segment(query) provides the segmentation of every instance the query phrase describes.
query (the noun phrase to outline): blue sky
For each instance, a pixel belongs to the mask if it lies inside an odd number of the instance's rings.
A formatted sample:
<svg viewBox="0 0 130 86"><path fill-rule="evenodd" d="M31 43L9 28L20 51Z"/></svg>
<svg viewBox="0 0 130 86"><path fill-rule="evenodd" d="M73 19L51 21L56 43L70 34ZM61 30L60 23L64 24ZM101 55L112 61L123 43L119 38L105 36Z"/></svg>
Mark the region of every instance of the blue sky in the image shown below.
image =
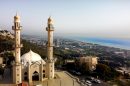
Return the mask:
<svg viewBox="0 0 130 86"><path fill-rule="evenodd" d="M130 1L128 0L1 0L0 3L0 26L1 28L5 28L9 30L11 30L11 26L13 25L13 16L18 12L21 17L21 24L23 27L22 34L27 34L42 35L46 34L45 28L47 23L47 18L51 15L54 21L55 31L55 35L60 36L67 36L65 37L71 36L75 36L94 37L115 38L121 38L130 39Z"/></svg>

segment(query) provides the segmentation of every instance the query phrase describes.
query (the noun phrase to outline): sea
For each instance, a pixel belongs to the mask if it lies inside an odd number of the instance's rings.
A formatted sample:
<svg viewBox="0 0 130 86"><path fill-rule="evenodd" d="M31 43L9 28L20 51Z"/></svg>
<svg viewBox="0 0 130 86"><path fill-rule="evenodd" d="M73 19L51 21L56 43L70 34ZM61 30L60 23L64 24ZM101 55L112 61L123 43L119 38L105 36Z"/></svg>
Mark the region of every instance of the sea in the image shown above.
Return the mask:
<svg viewBox="0 0 130 86"><path fill-rule="evenodd" d="M89 37L90 38L86 37L71 37L75 40L76 40L84 42L97 44L107 46L118 48L129 50L130 50L130 39L126 39L112 38L103 38Z"/></svg>

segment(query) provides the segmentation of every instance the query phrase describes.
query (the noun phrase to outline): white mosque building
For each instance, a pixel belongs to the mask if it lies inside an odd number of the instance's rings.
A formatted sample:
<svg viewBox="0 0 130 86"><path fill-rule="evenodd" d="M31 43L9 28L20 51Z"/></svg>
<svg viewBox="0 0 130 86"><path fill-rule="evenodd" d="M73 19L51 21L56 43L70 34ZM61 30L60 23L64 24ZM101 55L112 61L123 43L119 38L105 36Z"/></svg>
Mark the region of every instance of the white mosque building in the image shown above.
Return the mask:
<svg viewBox="0 0 130 86"><path fill-rule="evenodd" d="M23 54L25 55L20 56L21 54L21 47L24 47L24 45L22 46L20 39L21 39L20 36L21 27L20 24L20 16L18 16L17 13L15 17L14 15L14 26L12 26L13 31L14 29L15 39L15 61L13 65L13 83L17 84L21 83L26 80L26 81L31 82L34 80L43 81L45 79L53 79L54 77L54 66L53 49L53 33L54 29L52 21L53 20L49 17L48 19L46 31L48 32L48 36L47 49L47 58L46 62L42 59L40 55L36 53L31 50L27 53Z"/></svg>
<svg viewBox="0 0 130 86"><path fill-rule="evenodd" d="M46 72L45 74L46 70L46 62L42 59L40 55L36 53L31 50L29 52L24 54L24 55L21 56L22 70L22 81L26 81L33 82L31 81L36 80L43 81L46 77Z"/></svg>

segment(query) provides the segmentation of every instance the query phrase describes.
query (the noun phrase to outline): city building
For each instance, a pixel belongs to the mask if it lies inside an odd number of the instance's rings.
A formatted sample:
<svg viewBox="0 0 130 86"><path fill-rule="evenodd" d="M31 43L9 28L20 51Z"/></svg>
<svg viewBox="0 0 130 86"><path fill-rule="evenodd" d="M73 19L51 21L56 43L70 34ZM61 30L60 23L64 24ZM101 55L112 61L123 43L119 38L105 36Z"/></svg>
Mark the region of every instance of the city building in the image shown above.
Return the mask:
<svg viewBox="0 0 130 86"><path fill-rule="evenodd" d="M55 42L55 47L59 47L60 46L59 39L55 39L54 44Z"/></svg>
<svg viewBox="0 0 130 86"><path fill-rule="evenodd" d="M92 71L96 69L96 65L98 64L97 58L99 57L91 56L87 56L85 57L80 57L80 64L81 64L85 63L87 68Z"/></svg>

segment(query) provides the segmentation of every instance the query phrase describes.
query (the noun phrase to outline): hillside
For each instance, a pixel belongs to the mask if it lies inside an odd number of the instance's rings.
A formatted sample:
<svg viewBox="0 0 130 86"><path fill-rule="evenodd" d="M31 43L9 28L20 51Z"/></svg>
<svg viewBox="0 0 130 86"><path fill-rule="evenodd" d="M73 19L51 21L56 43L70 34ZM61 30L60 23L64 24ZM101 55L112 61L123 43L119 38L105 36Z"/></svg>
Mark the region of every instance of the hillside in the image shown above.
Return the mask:
<svg viewBox="0 0 130 86"><path fill-rule="evenodd" d="M6 30L0 30L0 37L1 39L6 38L14 39L14 35L10 32Z"/></svg>
<svg viewBox="0 0 130 86"><path fill-rule="evenodd" d="M13 51L14 49L14 35L10 32L6 30L0 30L0 53L6 51ZM40 47L35 44L29 42L23 39L22 38L21 44L22 42L23 46L21 49L21 55L23 55L23 54L28 52L30 49L37 53L41 55L42 58L45 58L46 56L46 48L44 47Z"/></svg>
<svg viewBox="0 0 130 86"><path fill-rule="evenodd" d="M21 52L22 56L23 54L29 52L30 49L35 52L39 54L39 56L40 54L42 58L45 58L46 56L46 47L40 47L37 45L29 42L25 40L22 40L23 47L22 47Z"/></svg>
<svg viewBox="0 0 130 86"><path fill-rule="evenodd" d="M14 42L13 39L14 41L14 35L10 32L6 30L0 30L0 52L6 51L10 51L13 50L13 46Z"/></svg>

